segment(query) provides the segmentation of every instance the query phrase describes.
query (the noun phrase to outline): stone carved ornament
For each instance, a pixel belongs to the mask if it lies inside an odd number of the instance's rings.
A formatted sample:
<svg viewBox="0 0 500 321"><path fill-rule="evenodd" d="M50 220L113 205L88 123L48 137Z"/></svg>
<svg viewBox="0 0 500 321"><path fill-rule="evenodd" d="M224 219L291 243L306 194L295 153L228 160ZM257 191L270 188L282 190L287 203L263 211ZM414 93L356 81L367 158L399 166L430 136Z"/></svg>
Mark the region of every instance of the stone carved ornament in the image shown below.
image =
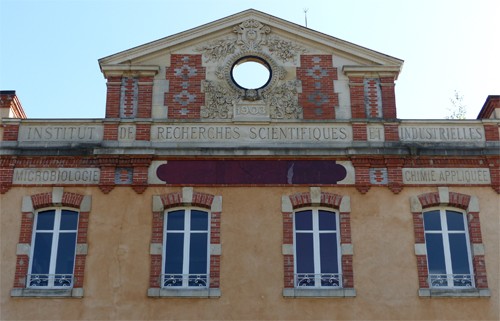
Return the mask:
<svg viewBox="0 0 500 321"><path fill-rule="evenodd" d="M233 107L244 101L253 101L262 99L268 107L270 119L299 119L302 115L302 109L298 104L298 99L297 95L300 82L295 80L283 82L286 72L284 68L275 63L271 56L275 57L283 62L290 62L295 63L298 56L305 51L305 48L272 34L269 26L263 24L256 20L250 19L232 28L236 37L219 40L212 42L197 48L203 55L205 62L219 63L215 73L220 81L205 81L203 85L206 96L206 105L202 107L201 114L202 118L217 119L231 119L233 115ZM239 59L246 56L257 56L268 62L272 70L272 78L266 88L256 89L242 89L235 85L230 75L234 63ZM270 55L264 52L265 47Z"/></svg>

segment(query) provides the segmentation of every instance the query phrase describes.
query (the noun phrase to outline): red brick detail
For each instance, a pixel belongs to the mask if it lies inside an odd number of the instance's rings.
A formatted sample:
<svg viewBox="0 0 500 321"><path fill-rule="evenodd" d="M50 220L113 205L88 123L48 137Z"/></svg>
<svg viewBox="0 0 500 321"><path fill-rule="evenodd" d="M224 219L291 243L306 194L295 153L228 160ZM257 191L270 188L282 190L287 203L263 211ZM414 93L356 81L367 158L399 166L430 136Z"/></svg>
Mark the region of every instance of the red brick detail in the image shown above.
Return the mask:
<svg viewBox="0 0 500 321"><path fill-rule="evenodd" d="M192 205L206 208L210 208L214 198L214 196L209 194L194 192L193 194Z"/></svg>
<svg viewBox="0 0 500 321"><path fill-rule="evenodd" d="M116 77L108 77L107 82L106 110L106 118L119 118L120 101L121 91L121 75Z"/></svg>
<svg viewBox="0 0 500 321"><path fill-rule="evenodd" d="M138 96L138 105L137 118L151 118L152 114L152 106L153 84L153 77L147 77L143 76L138 79L139 83Z"/></svg>
<svg viewBox="0 0 500 321"><path fill-rule="evenodd" d="M428 193L419 195L418 198L422 206L422 208L426 208L440 205L440 200L439 193L437 192L431 192L433 193Z"/></svg>
<svg viewBox="0 0 500 321"><path fill-rule="evenodd" d="M379 87L378 79L371 78L366 80L365 89L366 87L366 95L365 99L368 106L366 106L367 110L368 118L380 118L382 113L381 106L379 106L379 92L380 94Z"/></svg>
<svg viewBox="0 0 500 321"><path fill-rule="evenodd" d="M303 192L305 193L300 193L294 194L289 197L293 207L294 208L309 206L312 204L311 198L309 192Z"/></svg>
<svg viewBox="0 0 500 321"><path fill-rule="evenodd" d="M162 267L162 255L160 254L153 254L155 255L151 255L150 276L150 287L153 288L160 288L161 271Z"/></svg>
<svg viewBox="0 0 500 321"><path fill-rule="evenodd" d="M425 255L416 255L417 263L417 268L419 283L419 287L422 288L429 288L428 279L428 275L427 256Z"/></svg>
<svg viewBox="0 0 500 321"><path fill-rule="evenodd" d="M475 276L475 284L477 288L488 288L488 285L486 271L486 267L484 255L475 255L473 258L473 265Z"/></svg>
<svg viewBox="0 0 500 321"><path fill-rule="evenodd" d="M19 124L6 124L8 125L4 125L3 137L3 141L17 141L18 139L19 128Z"/></svg>
<svg viewBox="0 0 500 321"><path fill-rule="evenodd" d="M294 288L294 256L292 255L284 255L284 287L287 288Z"/></svg>
<svg viewBox="0 0 500 321"><path fill-rule="evenodd" d="M211 215L210 226L211 224L210 235L210 244L220 244L221 242L220 236L221 218L221 213L219 212L212 212Z"/></svg>
<svg viewBox="0 0 500 321"><path fill-rule="evenodd" d="M165 103L168 107L168 118L173 119L200 119L200 107L204 105L205 97L201 90L201 83L205 78L205 67L202 66L202 55L171 54L171 66L166 68L166 78L169 82L170 91L165 94Z"/></svg>
<svg viewBox="0 0 500 321"><path fill-rule="evenodd" d="M79 244L83 244L87 243L87 238L89 222L89 212L80 212L79 215L78 227L77 242Z"/></svg>
<svg viewBox="0 0 500 321"><path fill-rule="evenodd" d="M500 141L500 129L498 124L484 124L485 137L486 141Z"/></svg>
<svg viewBox="0 0 500 321"><path fill-rule="evenodd" d="M120 108L120 117L127 118L135 118L137 115L137 110L136 110L138 102L137 100L138 96L138 77L123 77L122 80Z"/></svg>
<svg viewBox="0 0 500 321"><path fill-rule="evenodd" d="M367 193L371 186L370 179L369 171L370 167L370 159L366 158L358 158L354 157L350 160L355 168L355 186L358 191L363 194Z"/></svg>
<svg viewBox="0 0 500 321"><path fill-rule="evenodd" d="M416 212L418 213L412 213L413 215L413 220L414 232L415 242L416 244L420 244L425 243L425 235L423 223L423 216L421 212Z"/></svg>
<svg viewBox="0 0 500 321"><path fill-rule="evenodd" d="M74 285L72 285L76 288L80 288L83 287L84 281L84 275L86 259L86 255L84 255L78 254L80 255L76 255L75 259L74 274Z"/></svg>
<svg viewBox="0 0 500 321"><path fill-rule="evenodd" d="M337 209L339 209L341 201L342 201L342 196L340 195L330 193L322 192L321 195L321 199L320 204L323 206L331 207Z"/></svg>
<svg viewBox="0 0 500 321"><path fill-rule="evenodd" d="M139 194L143 193L147 187L148 185L147 181L148 177L148 167L144 166L135 166L133 172L133 184L132 188Z"/></svg>
<svg viewBox="0 0 500 321"><path fill-rule="evenodd" d="M6 157L1 157L0 160L0 193L3 194L7 192L11 187L12 185L14 169L16 162L16 158Z"/></svg>
<svg viewBox="0 0 500 321"><path fill-rule="evenodd" d="M115 124L105 123L103 127L103 140L118 140L118 132L119 124Z"/></svg>
<svg viewBox="0 0 500 321"><path fill-rule="evenodd" d="M136 127L136 140L149 141L151 136L151 124L137 124Z"/></svg>
<svg viewBox="0 0 500 321"><path fill-rule="evenodd" d="M33 207L34 209L38 209L46 207L50 207L54 205L52 201L52 192L46 192L48 193L44 193L36 194L31 196Z"/></svg>
<svg viewBox="0 0 500 321"><path fill-rule="evenodd" d="M299 95L299 103L303 108L303 113L304 119L335 119L335 107L339 105L338 98L338 94L334 92L334 80L338 80L337 72L337 68L333 68L332 55L301 55L301 64L297 71L297 78L302 82L302 91Z"/></svg>
<svg viewBox="0 0 500 321"><path fill-rule="evenodd" d="M367 139L367 127L366 123L352 123L353 139L355 141L366 141Z"/></svg>
<svg viewBox="0 0 500 321"><path fill-rule="evenodd" d="M469 212L468 215L468 221L469 219L468 226L470 242L473 244L481 244L482 242L482 237L480 225L479 214L478 212Z"/></svg>
<svg viewBox="0 0 500 321"><path fill-rule="evenodd" d="M339 219L340 223L340 243L343 244L350 244L352 243L351 236L351 230L350 217L349 213L340 213Z"/></svg>
<svg viewBox="0 0 500 321"><path fill-rule="evenodd" d="M14 279L14 283L13 287L16 288L25 288L26 284L26 277L28 273L29 262L29 258L28 255L17 255L16 262L16 266Z"/></svg>
<svg viewBox="0 0 500 321"><path fill-rule="evenodd" d="M390 123L385 123L384 125L384 129L385 141L399 141L399 126L398 124Z"/></svg>
<svg viewBox="0 0 500 321"><path fill-rule="evenodd" d="M364 81L363 77L349 77L350 85L350 90L351 112L351 117L354 119L363 119L367 118L366 113L364 101Z"/></svg>
<svg viewBox="0 0 500 321"><path fill-rule="evenodd" d="M396 119L397 117L396 107L395 90L394 77L380 77L381 87L382 102L383 112L383 119ZM387 135L386 138L387 140Z"/></svg>
<svg viewBox="0 0 500 321"><path fill-rule="evenodd" d="M158 243L162 244L163 242L163 231L164 217L164 213L162 212L153 212L152 228L152 232L151 243Z"/></svg>
<svg viewBox="0 0 500 321"><path fill-rule="evenodd" d="M352 288L354 287L354 283L353 262L353 255L342 255L342 266L343 286L345 288Z"/></svg>
<svg viewBox="0 0 500 321"><path fill-rule="evenodd" d="M212 288L219 288L220 286L220 265L221 267L220 259L221 259L220 255L210 255L210 283L209 287Z"/></svg>
<svg viewBox="0 0 500 321"><path fill-rule="evenodd" d="M388 180L388 186L391 191L396 194L400 192L403 188L403 184L402 167L404 166L405 160L401 158L386 158L385 161L387 166Z"/></svg>
<svg viewBox="0 0 500 321"><path fill-rule="evenodd" d="M32 234L33 220L34 218L33 213L29 212L23 212L21 218L21 229L19 239L19 243L31 244L32 238Z"/></svg>
<svg viewBox="0 0 500 321"><path fill-rule="evenodd" d="M84 196L80 194L65 192L64 191L61 204L64 206L70 207L79 208Z"/></svg>
<svg viewBox="0 0 500 321"><path fill-rule="evenodd" d="M492 188L498 193L500 194L500 157L496 156L497 157L489 157L487 158L489 165L491 181Z"/></svg>
<svg viewBox="0 0 500 321"><path fill-rule="evenodd" d="M283 244L287 244L292 245L293 243L293 213L288 212L284 212L282 213L283 217Z"/></svg>
<svg viewBox="0 0 500 321"><path fill-rule="evenodd" d="M471 197L469 195L461 194L462 193L449 192L449 201L448 206L459 208L464 210L468 208L470 200Z"/></svg>
<svg viewBox="0 0 500 321"><path fill-rule="evenodd" d="M161 199L165 209L182 205L182 194L181 192L177 192L175 193L171 193L163 195L160 196Z"/></svg>

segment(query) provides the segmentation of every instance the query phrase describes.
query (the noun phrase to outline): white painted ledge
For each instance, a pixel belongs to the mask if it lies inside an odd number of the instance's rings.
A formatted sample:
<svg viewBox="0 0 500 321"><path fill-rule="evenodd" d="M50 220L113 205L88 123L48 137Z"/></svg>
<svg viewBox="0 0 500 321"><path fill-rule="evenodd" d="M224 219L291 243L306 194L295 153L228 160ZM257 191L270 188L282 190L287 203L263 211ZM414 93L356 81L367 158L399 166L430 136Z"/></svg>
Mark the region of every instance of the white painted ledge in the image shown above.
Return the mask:
<svg viewBox="0 0 500 321"><path fill-rule="evenodd" d="M312 289L296 288L284 288L283 291L283 297L288 298L351 298L356 297L356 290L353 288L346 288L326 289L322 288L320 289L316 288Z"/></svg>

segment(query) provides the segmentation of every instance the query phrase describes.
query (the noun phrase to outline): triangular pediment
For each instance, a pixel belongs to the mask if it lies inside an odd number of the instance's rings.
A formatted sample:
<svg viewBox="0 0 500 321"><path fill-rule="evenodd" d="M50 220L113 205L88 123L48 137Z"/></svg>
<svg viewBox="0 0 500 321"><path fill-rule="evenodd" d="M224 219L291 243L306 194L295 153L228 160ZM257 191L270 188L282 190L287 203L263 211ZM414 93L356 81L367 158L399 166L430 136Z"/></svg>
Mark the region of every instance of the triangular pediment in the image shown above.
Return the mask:
<svg viewBox="0 0 500 321"><path fill-rule="evenodd" d="M166 53L178 52L199 51L203 48L213 47L212 55L217 51L222 51L226 48L216 46L222 41L240 41L237 30L242 23L256 21L266 28L266 37L271 37L276 41L281 41L286 47L282 50L301 50L301 52L326 53L345 58L350 65L371 66L401 66L403 61L399 59L334 37L276 17L253 9L249 9L239 13L154 41L99 59L100 66L111 65L132 64L147 65L149 61L154 63L155 58ZM208 53L204 52L206 58ZM275 53L279 55L283 53Z"/></svg>

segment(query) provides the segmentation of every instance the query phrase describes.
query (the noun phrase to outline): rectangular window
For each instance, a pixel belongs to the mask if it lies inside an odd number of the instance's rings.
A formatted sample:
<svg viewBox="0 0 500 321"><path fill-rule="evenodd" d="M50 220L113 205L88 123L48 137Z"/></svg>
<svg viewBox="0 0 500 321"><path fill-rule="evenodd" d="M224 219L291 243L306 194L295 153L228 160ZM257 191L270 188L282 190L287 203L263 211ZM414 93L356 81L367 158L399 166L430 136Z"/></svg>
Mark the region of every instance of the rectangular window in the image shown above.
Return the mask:
<svg viewBox="0 0 500 321"><path fill-rule="evenodd" d="M32 250L29 271L27 278L27 287L34 287L57 288L72 287L74 282L73 278L76 248L76 239L78 227L78 212L64 209L52 209L38 212L35 216Z"/></svg>
<svg viewBox="0 0 500 321"><path fill-rule="evenodd" d="M472 263L467 226L466 215L460 212L449 210L442 209L428 211L424 213L424 225L430 287L474 287L474 279L472 273Z"/></svg>
<svg viewBox="0 0 500 321"><path fill-rule="evenodd" d="M309 209L295 212L294 219L294 238L295 260L295 287L342 287L342 281L340 263L340 255L338 225L339 227L338 217L337 213L325 210L317 209Z"/></svg>
<svg viewBox="0 0 500 321"><path fill-rule="evenodd" d="M208 277L209 263L209 213L205 211L190 209L168 211L165 215L164 240L164 256L162 280L162 287L208 287L209 283Z"/></svg>

